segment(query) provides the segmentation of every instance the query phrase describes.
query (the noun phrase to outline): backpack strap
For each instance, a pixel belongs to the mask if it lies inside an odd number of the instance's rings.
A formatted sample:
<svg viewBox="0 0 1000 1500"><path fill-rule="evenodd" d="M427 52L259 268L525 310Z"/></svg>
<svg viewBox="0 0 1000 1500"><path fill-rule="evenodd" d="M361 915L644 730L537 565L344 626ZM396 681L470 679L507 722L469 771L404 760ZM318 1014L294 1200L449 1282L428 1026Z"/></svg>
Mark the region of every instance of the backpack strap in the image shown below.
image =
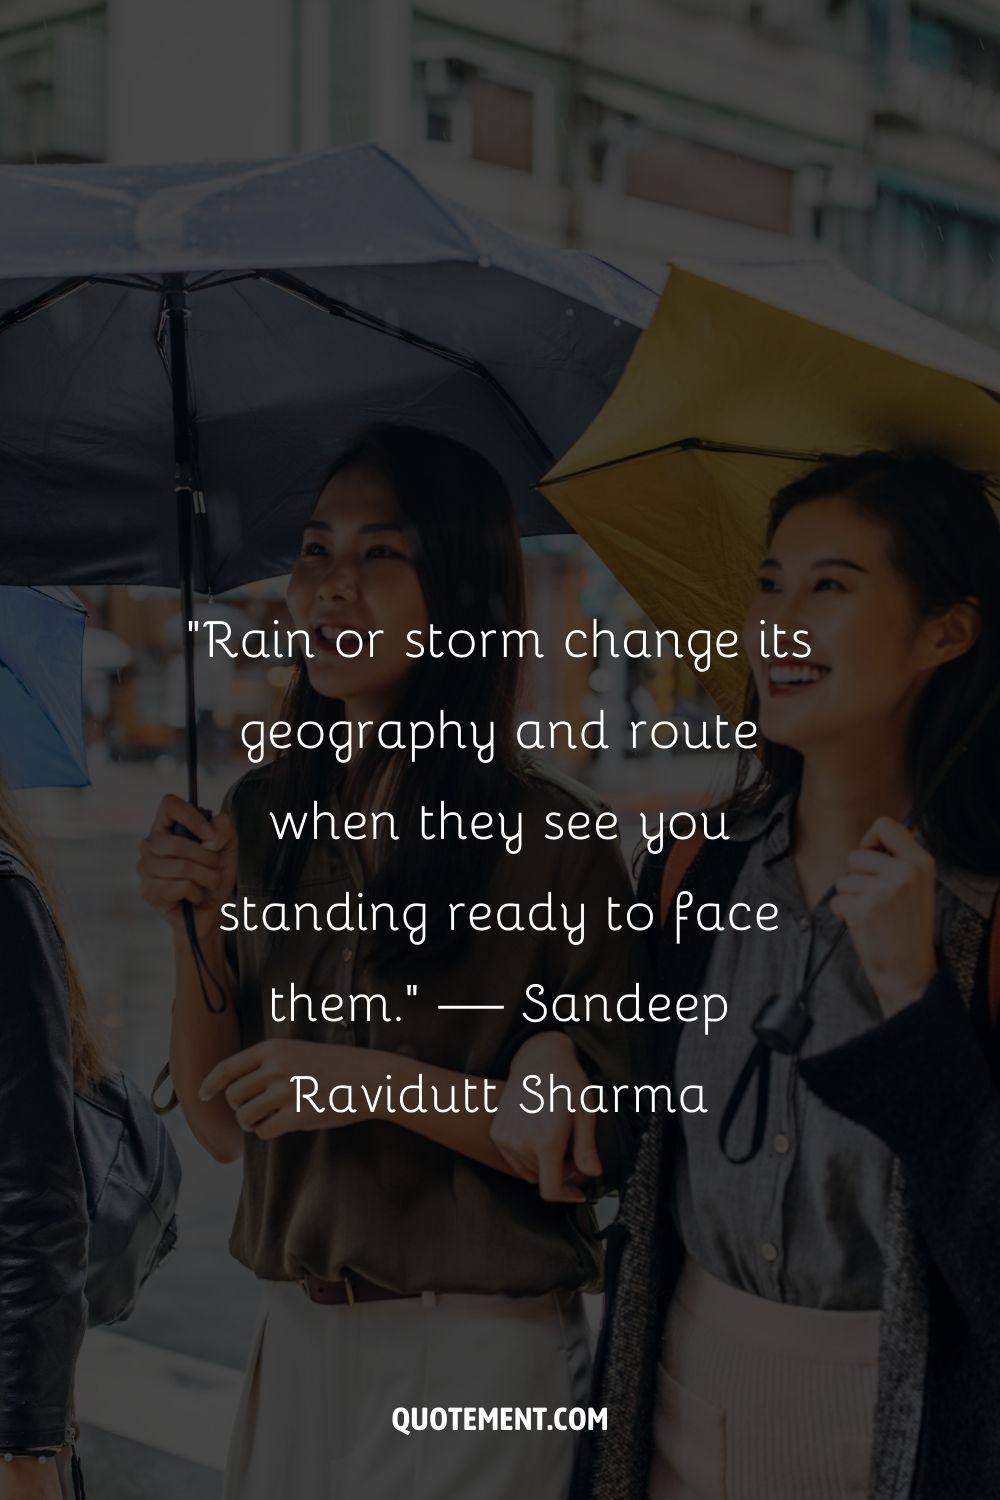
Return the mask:
<svg viewBox="0 0 1000 1500"><path fill-rule="evenodd" d="M675 840L666 859L661 880L660 895L660 926L665 926L676 896L684 879L706 840L705 830L701 829L688 840ZM998 976L1000 980L1000 942L996 952ZM995 922L995 933L1000 930L1000 926Z"/></svg>

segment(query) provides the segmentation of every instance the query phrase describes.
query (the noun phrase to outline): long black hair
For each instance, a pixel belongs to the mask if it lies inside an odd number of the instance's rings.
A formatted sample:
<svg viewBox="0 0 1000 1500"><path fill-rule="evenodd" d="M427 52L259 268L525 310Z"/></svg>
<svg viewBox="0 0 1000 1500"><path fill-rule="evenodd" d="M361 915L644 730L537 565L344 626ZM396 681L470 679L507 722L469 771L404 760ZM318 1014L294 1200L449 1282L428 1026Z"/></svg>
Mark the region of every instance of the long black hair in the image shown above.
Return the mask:
<svg viewBox="0 0 1000 1500"><path fill-rule="evenodd" d="M440 804L461 813L465 829L473 812L502 812L516 795L523 759L516 745L516 703L520 673L519 656L506 653L499 633L472 659L416 659L391 710L393 719L436 721L440 710L455 720L495 734L495 758L483 765L474 751L446 748L427 751L415 765L401 752L386 750L370 739L345 772L329 750L290 749L278 758L272 769L272 805L280 822L287 811L298 817L337 788L345 806L364 809L377 794L379 808L392 812L400 841L379 840L365 893L368 900L390 902L398 912L411 899L428 898L428 936L421 949L413 949L405 932L388 935L378 944L378 961L385 966L407 953L412 959L437 955L459 945L446 926L447 899L470 899L485 886L501 844L454 838L425 841L419 837L420 808ZM402 514L430 622L442 631L521 630L524 620L524 580L519 538L511 502L498 471L470 447L443 435L404 425L383 424L366 427L332 465L323 484L350 467L376 471L389 484ZM300 654L294 665L281 716L293 724L313 720L328 725L344 716L342 701L321 696L311 685ZM291 899L302 873L308 849L301 840L278 845L264 877L280 899Z"/></svg>
<svg viewBox="0 0 1000 1500"><path fill-rule="evenodd" d="M108 1072L108 1065L100 1043L90 1021L85 993L72 950L67 944L53 889L46 876L32 839L15 806L14 799L7 784L0 777L0 845L10 851L27 870L38 887L49 910L49 916L62 944L69 1014L74 1084L77 1089L88 1090Z"/></svg>
<svg viewBox="0 0 1000 1500"><path fill-rule="evenodd" d="M852 456L833 457L777 493L771 505L766 536L769 543L786 516L800 504L843 496L884 527L890 538L890 559L911 590L916 608L924 617L942 613L961 601L976 601L982 629L970 650L934 671L913 714L909 746L909 770L920 826L933 856L966 870L990 875L1000 872L1000 797L997 786L1000 751L1000 524L991 506L984 478L933 454L871 451ZM800 785L803 757L792 748L764 741L761 756L764 775L738 797L739 804L769 807ZM752 675L747 686L745 717L756 722L760 701ZM960 743L963 751L942 782L939 773ZM740 776L744 787L749 779L745 765Z"/></svg>

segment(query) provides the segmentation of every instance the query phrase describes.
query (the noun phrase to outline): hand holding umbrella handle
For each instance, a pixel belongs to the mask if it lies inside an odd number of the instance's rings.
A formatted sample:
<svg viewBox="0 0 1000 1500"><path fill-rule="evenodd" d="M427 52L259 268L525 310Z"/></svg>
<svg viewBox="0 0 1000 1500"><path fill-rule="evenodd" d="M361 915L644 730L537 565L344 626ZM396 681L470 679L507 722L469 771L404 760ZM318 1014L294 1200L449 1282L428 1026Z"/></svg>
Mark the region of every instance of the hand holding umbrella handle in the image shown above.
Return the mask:
<svg viewBox="0 0 1000 1500"><path fill-rule="evenodd" d="M196 835L185 825L175 820L172 824L170 830L172 834L192 839L196 839ZM213 815L212 810L199 806L197 810L207 822L211 823Z"/></svg>
<svg viewBox="0 0 1000 1500"><path fill-rule="evenodd" d="M205 1005L212 1014L222 1014L227 1009L227 997L225 987L209 968L202 951L195 924L194 913L191 903L185 899L181 904L185 930L194 960ZM172 834L193 840L197 837L188 827L178 821L173 821L170 830ZM212 983L220 998L220 1004L214 1004L210 996L206 979ZM198 810L209 824L212 819L212 810L200 806Z"/></svg>

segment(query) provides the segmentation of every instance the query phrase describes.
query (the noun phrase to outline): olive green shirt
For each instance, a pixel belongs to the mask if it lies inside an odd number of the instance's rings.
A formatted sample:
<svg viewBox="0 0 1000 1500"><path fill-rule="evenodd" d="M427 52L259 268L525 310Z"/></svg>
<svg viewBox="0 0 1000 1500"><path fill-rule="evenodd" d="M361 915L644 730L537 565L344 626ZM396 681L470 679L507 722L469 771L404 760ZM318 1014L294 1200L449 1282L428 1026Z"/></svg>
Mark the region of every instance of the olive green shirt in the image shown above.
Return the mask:
<svg viewBox="0 0 1000 1500"><path fill-rule="evenodd" d="M236 931L227 940L245 1047L274 1036L385 1050L467 1074L496 1078L524 1028L525 986L543 982L548 996L564 991L605 993L613 1002L647 977L643 940L606 929L607 899L629 904L633 892L617 841L546 841L546 812L601 811L602 804L577 783L531 763L516 803L524 815L524 844L519 854L502 853L480 896L494 905L515 900L524 908L552 892L556 902L585 903L588 932L578 946L560 932L476 933L457 955L422 964L414 948L418 996L407 996L407 963L380 971L373 962L379 938L353 933ZM450 1151L399 1124L362 1114L332 1128L291 1133L273 1140L246 1137L243 1186L231 1243L233 1254L264 1280L300 1280L307 1272L330 1280L350 1271L400 1292L472 1292L532 1295L557 1288L594 1288L600 1285L601 1257L591 1208L545 1203L536 1187ZM269 901L261 879L276 838L269 815L269 767L248 772L230 791L223 805L236 824L240 845L236 900ZM593 1079L613 1083L639 1081L651 1049L641 1024L594 1020L567 1026ZM311 842L294 901L312 901L323 914L331 903L362 892L364 878L356 844L324 836ZM360 1012L354 1021L272 1021L272 987L287 996L292 982L318 1002L326 994L384 993L390 1020ZM626 1175L639 1130L635 1113L619 1111L596 1116L605 1187L616 1187ZM420 884L420 844L413 851L413 901L434 899ZM440 1011L439 1004L503 1005L501 1010ZM328 804L339 823L340 809L333 797Z"/></svg>

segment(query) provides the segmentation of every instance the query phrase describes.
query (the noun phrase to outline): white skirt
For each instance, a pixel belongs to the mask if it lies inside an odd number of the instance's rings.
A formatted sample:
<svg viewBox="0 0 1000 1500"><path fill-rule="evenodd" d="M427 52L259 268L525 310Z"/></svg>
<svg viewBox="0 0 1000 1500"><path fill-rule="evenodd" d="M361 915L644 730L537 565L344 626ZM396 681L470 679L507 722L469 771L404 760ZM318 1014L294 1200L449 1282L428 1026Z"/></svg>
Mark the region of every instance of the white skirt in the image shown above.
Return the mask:
<svg viewBox="0 0 1000 1500"><path fill-rule="evenodd" d="M879 1312L817 1310L768 1301L727 1286L688 1258L668 1314L658 1375L649 1500L867 1500L873 1423L877 1387Z"/></svg>
<svg viewBox="0 0 1000 1500"><path fill-rule="evenodd" d="M224 1491L225 1500L506 1500L562 1500L567 1495L576 1438L571 1432L514 1430L396 1432L393 1409L587 1406L591 1353L581 1296L557 1292L533 1298L454 1294L340 1306L316 1305L293 1283L266 1283L264 1307L232 1435Z"/></svg>

